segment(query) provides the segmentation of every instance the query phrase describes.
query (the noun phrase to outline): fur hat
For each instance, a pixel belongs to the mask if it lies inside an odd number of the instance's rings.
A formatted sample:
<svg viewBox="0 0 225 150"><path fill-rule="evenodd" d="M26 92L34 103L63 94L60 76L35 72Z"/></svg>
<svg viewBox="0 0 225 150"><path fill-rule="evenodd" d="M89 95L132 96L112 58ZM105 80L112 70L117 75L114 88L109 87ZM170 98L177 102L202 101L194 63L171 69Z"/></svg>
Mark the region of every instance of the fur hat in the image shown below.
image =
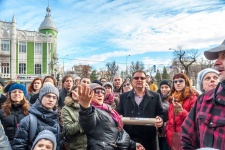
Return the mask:
<svg viewBox="0 0 225 150"><path fill-rule="evenodd" d="M3 89L4 93L8 93L9 89L12 85L16 84L16 82L12 82L8 84L7 84L4 89L4 91Z"/></svg>
<svg viewBox="0 0 225 150"><path fill-rule="evenodd" d="M43 86L40 90L39 95L39 100L42 100L43 96L49 93L53 93L54 94L59 98L59 92L57 88L50 82L45 82Z"/></svg>
<svg viewBox="0 0 225 150"><path fill-rule="evenodd" d="M159 85L159 89L163 84L164 86L164 84L169 86L171 89L172 85L172 81L167 79L165 79L161 81Z"/></svg>
<svg viewBox="0 0 225 150"><path fill-rule="evenodd" d="M197 90L202 91L200 92L204 92L204 90L202 88L202 84L204 76L208 73L216 73L218 76L219 72L216 70L211 68L207 68L202 70L198 73L197 80Z"/></svg>
<svg viewBox="0 0 225 150"><path fill-rule="evenodd" d="M55 135L50 131L48 130L44 130L40 132L37 136L34 142L33 141L33 145L31 149L33 150L33 149L38 142L39 140L44 139L50 140L53 144L53 150L56 150L57 144Z"/></svg>
<svg viewBox="0 0 225 150"><path fill-rule="evenodd" d="M101 89L105 90L105 88L97 83L92 83L90 84L89 85L90 91L91 91L95 89Z"/></svg>
<svg viewBox="0 0 225 150"><path fill-rule="evenodd" d="M23 91L25 97L27 95L27 91L25 86L21 84L15 83L17 84L14 84L10 87L8 91L8 95L10 95L13 90L18 89L22 91Z"/></svg>

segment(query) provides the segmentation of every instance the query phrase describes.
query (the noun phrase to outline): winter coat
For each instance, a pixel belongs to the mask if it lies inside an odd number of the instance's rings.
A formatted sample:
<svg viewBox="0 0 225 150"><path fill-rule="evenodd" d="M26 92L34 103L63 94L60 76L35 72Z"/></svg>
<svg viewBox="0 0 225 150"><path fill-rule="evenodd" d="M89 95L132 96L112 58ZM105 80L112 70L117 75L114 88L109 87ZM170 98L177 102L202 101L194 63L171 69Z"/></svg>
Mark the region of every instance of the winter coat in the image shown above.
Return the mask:
<svg viewBox="0 0 225 150"><path fill-rule="evenodd" d="M12 145L13 141L14 138L17 130L17 128L20 122L20 120L22 120L25 116L22 111L22 104L12 104L12 107L11 114L7 116L3 116L4 113L1 109L0 112L0 118L6 134L9 140L11 145Z"/></svg>
<svg viewBox="0 0 225 150"><path fill-rule="evenodd" d="M5 134L4 129L1 123L1 120L0 122L0 149L3 150L11 150L11 147L7 137Z"/></svg>
<svg viewBox="0 0 225 150"><path fill-rule="evenodd" d="M71 97L67 96L65 99L65 105L62 109L62 114L64 122L65 132L66 130L66 136L68 140L69 144L70 150L86 150L87 144L87 140L86 136L79 123L79 111L80 105L76 102L73 101Z"/></svg>
<svg viewBox="0 0 225 150"><path fill-rule="evenodd" d="M120 102L118 107L117 108L118 113L124 117L129 117L150 118L154 118L157 116L162 117L160 118L164 119L163 110L160 97L158 93L147 90L146 91L142 101L140 104L143 103L143 107L142 108L138 106L137 105L134 98L134 89L132 90L124 93L120 95ZM144 146L146 150L155 150L157 141L156 140L157 135L156 134L156 128L153 126L143 126L129 125L125 125L124 128L128 133L130 136L132 140L136 141L137 140L141 140L139 141ZM140 110L140 112L137 111Z"/></svg>
<svg viewBox="0 0 225 150"><path fill-rule="evenodd" d="M183 111L178 113L175 117L176 126L176 130L175 132L181 132L181 126L184 120L193 106L197 98L197 96L193 95L190 96L190 97L183 101L182 108L183 106ZM171 102L169 107L168 114L168 119L166 127L166 135L167 141L170 147L171 147L172 143L172 136L174 132L174 111L174 107L172 103Z"/></svg>
<svg viewBox="0 0 225 150"><path fill-rule="evenodd" d="M79 115L79 122L87 136L88 142L87 150L114 150L116 149L108 144L106 143L115 143L118 137L119 131L115 122L111 116L106 112L103 110L97 109L92 106L87 109L85 109L82 107L80 108ZM135 142L131 141L130 144L131 147L134 148L132 147L137 148L135 147L136 143Z"/></svg>
<svg viewBox="0 0 225 150"><path fill-rule="evenodd" d="M58 105L61 109L65 104L64 103L66 95L67 97L68 91L64 88L62 88L59 93L59 96Z"/></svg>
<svg viewBox="0 0 225 150"><path fill-rule="evenodd" d="M32 92L26 95L26 99L30 102L31 97L36 94L38 93L34 93Z"/></svg>
<svg viewBox="0 0 225 150"><path fill-rule="evenodd" d="M37 100L39 97L39 93L32 95L29 101L30 104L34 104Z"/></svg>
<svg viewBox="0 0 225 150"><path fill-rule="evenodd" d="M44 108L42 106L39 100L37 100L32 106L29 110L29 112L37 117L37 129L35 137L33 140L34 141L39 132L40 132L46 129L49 130L55 134L57 143L57 150L62 150L62 138L61 129L59 123L58 117L58 113L57 109L51 111ZM29 136L30 122L30 118L31 117L27 116L26 117L22 119L20 123L13 142L13 149L16 150L28 150L30 145L31 147L33 143L29 143Z"/></svg>

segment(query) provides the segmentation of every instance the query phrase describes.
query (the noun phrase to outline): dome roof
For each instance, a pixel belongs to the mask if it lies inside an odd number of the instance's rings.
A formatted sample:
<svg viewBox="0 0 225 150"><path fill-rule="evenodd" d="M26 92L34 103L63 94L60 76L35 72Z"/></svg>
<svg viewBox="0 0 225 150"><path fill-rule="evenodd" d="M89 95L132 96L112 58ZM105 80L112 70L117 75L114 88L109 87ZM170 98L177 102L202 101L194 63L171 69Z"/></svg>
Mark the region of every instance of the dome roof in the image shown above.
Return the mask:
<svg viewBox="0 0 225 150"><path fill-rule="evenodd" d="M47 12L45 18L41 24L39 28L39 31L43 29L50 29L54 30L58 32L58 30L51 16L51 8L50 10L49 5L46 10Z"/></svg>

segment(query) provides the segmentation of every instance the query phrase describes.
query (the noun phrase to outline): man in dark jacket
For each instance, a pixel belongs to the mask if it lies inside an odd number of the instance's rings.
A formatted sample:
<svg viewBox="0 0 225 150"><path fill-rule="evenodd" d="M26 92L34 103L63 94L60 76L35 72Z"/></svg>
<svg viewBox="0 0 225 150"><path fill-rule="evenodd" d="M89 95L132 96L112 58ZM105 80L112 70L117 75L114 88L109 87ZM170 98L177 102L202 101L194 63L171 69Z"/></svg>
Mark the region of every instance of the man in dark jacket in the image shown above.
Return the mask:
<svg viewBox="0 0 225 150"><path fill-rule="evenodd" d="M132 82L133 90L127 92L120 95L120 102L117 108L118 113L124 117L150 118L156 118L156 121L155 126L147 126L129 125L125 125L124 128L129 134L132 140L133 140L140 143L144 146L146 150L156 150L157 148L157 142L156 127L161 127L163 124L163 110L159 94L155 92L150 91L145 88L146 78L146 74L144 71L138 70L138 71L134 72L132 76Z"/></svg>
<svg viewBox="0 0 225 150"><path fill-rule="evenodd" d="M59 98L58 105L61 109L65 104L64 105L65 98L72 88L74 81L73 82L73 77L71 75L67 75L63 77L62 82L62 88L59 94Z"/></svg>

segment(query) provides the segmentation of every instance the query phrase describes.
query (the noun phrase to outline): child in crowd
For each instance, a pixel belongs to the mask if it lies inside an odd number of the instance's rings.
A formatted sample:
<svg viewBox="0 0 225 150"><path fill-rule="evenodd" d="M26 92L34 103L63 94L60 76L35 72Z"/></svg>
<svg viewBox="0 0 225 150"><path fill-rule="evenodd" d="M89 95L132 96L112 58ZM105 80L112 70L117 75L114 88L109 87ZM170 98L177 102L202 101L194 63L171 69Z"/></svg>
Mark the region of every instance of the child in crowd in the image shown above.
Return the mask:
<svg viewBox="0 0 225 150"><path fill-rule="evenodd" d="M31 149L32 150L43 150L41 149L50 150L56 150L57 144L55 135L50 131L48 130L44 130L38 134L35 140Z"/></svg>

